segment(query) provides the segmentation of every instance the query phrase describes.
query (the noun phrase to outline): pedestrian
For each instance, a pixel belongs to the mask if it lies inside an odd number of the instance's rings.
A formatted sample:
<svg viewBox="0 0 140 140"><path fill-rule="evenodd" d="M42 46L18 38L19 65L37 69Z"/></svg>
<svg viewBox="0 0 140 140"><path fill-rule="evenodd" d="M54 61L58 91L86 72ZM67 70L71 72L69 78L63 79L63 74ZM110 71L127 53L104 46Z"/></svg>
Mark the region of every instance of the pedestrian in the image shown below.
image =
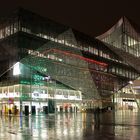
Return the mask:
<svg viewBox="0 0 140 140"><path fill-rule="evenodd" d="M98 106L96 109L95 107L94 114L95 127L99 128L100 124L100 108Z"/></svg>

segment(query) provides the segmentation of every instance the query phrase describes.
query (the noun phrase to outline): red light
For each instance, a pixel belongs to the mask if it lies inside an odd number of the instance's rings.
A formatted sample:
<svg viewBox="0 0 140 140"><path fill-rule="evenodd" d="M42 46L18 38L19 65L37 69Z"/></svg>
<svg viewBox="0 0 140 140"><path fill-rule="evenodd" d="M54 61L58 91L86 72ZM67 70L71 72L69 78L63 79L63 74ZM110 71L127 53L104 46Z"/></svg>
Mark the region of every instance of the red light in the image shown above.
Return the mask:
<svg viewBox="0 0 140 140"><path fill-rule="evenodd" d="M55 52L57 52L62 53L68 55L70 55L74 57L78 58L82 60L84 60L88 62L94 63L100 65L104 67L107 67L107 65L108 64L104 63L94 60L87 58L84 57L76 54L72 54L72 53L60 50L55 49L51 49Z"/></svg>

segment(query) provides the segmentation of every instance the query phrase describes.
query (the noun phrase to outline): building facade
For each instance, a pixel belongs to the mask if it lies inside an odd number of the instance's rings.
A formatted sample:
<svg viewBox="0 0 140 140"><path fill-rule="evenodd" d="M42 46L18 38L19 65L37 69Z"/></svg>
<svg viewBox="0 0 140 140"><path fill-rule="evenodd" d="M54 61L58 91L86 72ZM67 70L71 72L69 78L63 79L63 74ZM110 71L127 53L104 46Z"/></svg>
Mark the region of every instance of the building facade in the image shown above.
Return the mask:
<svg viewBox="0 0 140 140"><path fill-rule="evenodd" d="M131 66L139 72L140 70L140 36L138 28L135 27L137 26L133 26L134 24L131 20L131 23L126 17L122 17L114 26L105 33L97 37L97 38L103 42L108 45L108 47L118 54L127 64ZM137 77L137 80L133 81L133 80L128 82L126 86L118 91L116 95L115 93L115 103L116 109L125 109L136 110L140 109L139 105L140 103L139 86L139 77ZM125 74L130 74L130 73L126 71ZM120 68L120 73L122 73L122 71Z"/></svg>
<svg viewBox="0 0 140 140"><path fill-rule="evenodd" d="M138 41L127 36L128 43L127 45L131 48L129 43L132 42L132 46L136 44L137 48L133 47L133 49L124 49L123 54L124 55L131 59L124 59L117 49L121 50L122 48L108 42L103 41L109 37L104 34L105 38L101 37L93 38L69 27L55 22L49 19L40 16L24 9L18 9L11 15L1 19L0 22L0 66L0 95L1 105L0 109L2 113L13 113L15 114L20 112L25 114L34 113L38 114L43 112L47 113L62 112L76 112L82 109L90 109L98 106L102 107L112 106L112 96L118 91L127 85L129 81L133 81L139 77L139 69L132 62L132 58L139 57ZM109 36L114 39L113 31ZM119 24L124 26L124 22Z"/></svg>

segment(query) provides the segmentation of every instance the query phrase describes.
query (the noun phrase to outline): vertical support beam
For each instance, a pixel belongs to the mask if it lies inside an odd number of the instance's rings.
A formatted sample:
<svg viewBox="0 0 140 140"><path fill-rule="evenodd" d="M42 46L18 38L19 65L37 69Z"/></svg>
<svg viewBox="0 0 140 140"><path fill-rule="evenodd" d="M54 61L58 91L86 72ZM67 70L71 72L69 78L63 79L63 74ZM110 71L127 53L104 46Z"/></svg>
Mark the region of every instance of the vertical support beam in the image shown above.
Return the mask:
<svg viewBox="0 0 140 140"><path fill-rule="evenodd" d="M20 116L24 115L22 113L22 85L19 85L19 90L20 98L19 96L20 100L19 98L20 106Z"/></svg>
<svg viewBox="0 0 140 140"><path fill-rule="evenodd" d="M133 95L138 108L139 111L140 109L140 107L135 94L131 84L130 85L130 91L131 91Z"/></svg>

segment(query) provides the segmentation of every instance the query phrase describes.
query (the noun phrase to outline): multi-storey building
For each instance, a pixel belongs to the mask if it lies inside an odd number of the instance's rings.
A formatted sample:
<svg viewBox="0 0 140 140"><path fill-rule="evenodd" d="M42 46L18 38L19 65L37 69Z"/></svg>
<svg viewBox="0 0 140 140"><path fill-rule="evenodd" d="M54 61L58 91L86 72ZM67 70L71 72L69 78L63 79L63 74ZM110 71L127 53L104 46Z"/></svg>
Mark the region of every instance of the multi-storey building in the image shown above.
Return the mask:
<svg viewBox="0 0 140 140"><path fill-rule="evenodd" d="M112 105L112 96L119 90L126 86L130 80L132 81L139 77L139 69L138 65L133 64L132 59L136 58L135 60L139 59L139 42L136 36L127 35L126 28L124 24L124 18L119 21L118 26L124 30L114 28L108 33L97 38L93 38L67 26L55 22L49 19L40 16L24 9L18 9L11 15L0 19L0 89L1 109L3 113L15 113L18 111L27 113L30 112L35 113L43 112L41 111L52 113L56 111L59 112L75 112L81 108L92 108L97 105L101 107ZM126 48L122 50L122 46ZM98 39L104 40L102 42ZM116 42L113 45L112 42Z"/></svg>
<svg viewBox="0 0 140 140"><path fill-rule="evenodd" d="M126 17L122 17L112 28L105 33L97 37L98 39L102 41L112 50L122 58L128 65L133 67L136 71L140 72L140 36L139 31L135 23L135 25L136 26L131 26L134 25L133 21L129 22L129 21ZM137 80L133 82L131 81L129 81L129 85L127 82L127 86L119 90L118 94L115 94L115 102L116 108L123 109L140 109L140 103L139 86L138 86L140 83L138 79ZM133 74L127 71L123 72L120 68L118 71L120 73L124 72L122 73L124 74L129 75ZM115 69L117 72L117 67Z"/></svg>

